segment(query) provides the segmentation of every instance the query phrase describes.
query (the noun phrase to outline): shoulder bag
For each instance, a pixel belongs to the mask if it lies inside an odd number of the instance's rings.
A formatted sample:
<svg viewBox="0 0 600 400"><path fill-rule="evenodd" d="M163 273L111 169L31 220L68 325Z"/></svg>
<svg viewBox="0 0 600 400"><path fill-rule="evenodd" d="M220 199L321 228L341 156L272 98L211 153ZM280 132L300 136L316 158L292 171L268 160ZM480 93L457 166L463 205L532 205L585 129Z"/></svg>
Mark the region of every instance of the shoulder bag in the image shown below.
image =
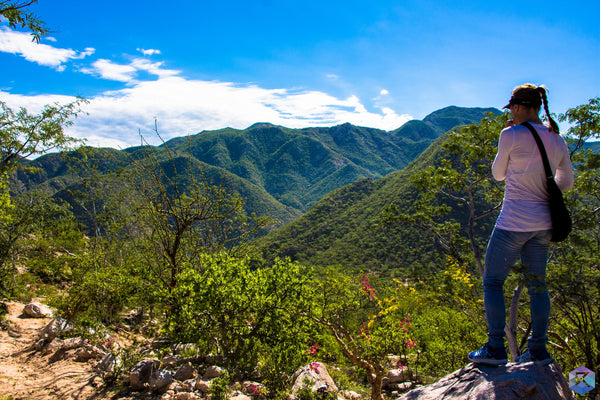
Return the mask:
<svg viewBox="0 0 600 400"><path fill-rule="evenodd" d="M552 224L552 233L551 242L559 242L564 240L572 230L572 222L570 214L564 202L563 195L555 181L545 149L542 141L534 127L528 122L524 122L522 125L527 127L533 135L539 148L542 158L546 175L548 192L550 197L550 208Z"/></svg>

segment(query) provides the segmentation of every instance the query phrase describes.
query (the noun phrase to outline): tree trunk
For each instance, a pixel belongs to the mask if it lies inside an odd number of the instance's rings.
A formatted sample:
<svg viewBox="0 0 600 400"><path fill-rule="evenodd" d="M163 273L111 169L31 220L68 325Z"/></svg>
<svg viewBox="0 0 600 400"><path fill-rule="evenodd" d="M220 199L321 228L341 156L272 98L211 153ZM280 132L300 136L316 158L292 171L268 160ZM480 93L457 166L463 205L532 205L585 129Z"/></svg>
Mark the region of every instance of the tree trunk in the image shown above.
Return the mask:
<svg viewBox="0 0 600 400"><path fill-rule="evenodd" d="M519 283L515 289L513 290L513 294L509 311L509 323L505 327L505 331L507 338L508 346L512 361L514 362L516 358L520 354L518 344L517 337L518 311L519 301L521 294L523 290L523 284Z"/></svg>
<svg viewBox="0 0 600 400"><path fill-rule="evenodd" d="M380 366L376 365L371 365L373 371L366 371L370 375L368 380L371 386L371 400L383 400L382 392L383 370Z"/></svg>

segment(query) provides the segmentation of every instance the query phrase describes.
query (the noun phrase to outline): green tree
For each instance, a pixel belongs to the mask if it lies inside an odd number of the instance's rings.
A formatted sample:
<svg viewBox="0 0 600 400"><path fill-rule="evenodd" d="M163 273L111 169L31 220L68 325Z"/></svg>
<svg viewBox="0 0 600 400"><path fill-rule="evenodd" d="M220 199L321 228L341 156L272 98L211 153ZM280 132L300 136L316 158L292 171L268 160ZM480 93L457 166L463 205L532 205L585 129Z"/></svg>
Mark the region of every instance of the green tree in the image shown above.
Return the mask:
<svg viewBox="0 0 600 400"><path fill-rule="evenodd" d="M0 173L9 172L15 167L19 159L42 154L52 151L66 150L82 141L68 136L64 132L65 127L72 125L72 119L82 112L80 107L88 101L80 98L72 102L64 105L57 104L46 105L40 114L30 114L23 106L16 113L4 102L0 101Z"/></svg>
<svg viewBox="0 0 600 400"><path fill-rule="evenodd" d="M570 109L564 114L559 116L559 120L568 122L570 127L567 133L567 140L571 149L571 157L576 169L574 189L566 194L567 203L572 213L574 228L567 240L554 246L549 259L548 274L550 294L553 301L553 322L549 336L559 351L557 355L568 371L583 364L595 371L600 367L600 266L598 254L600 254L600 154L592 152L585 147L586 142L600 138L600 98L592 98L588 103ZM596 390L589 395L597 395Z"/></svg>
<svg viewBox="0 0 600 400"><path fill-rule="evenodd" d="M0 1L0 16L4 17L8 22L11 28L21 27L29 29L33 37L32 40L39 43L40 39L48 34L49 31L44 22L39 19L37 15L32 12L28 8L37 2L37 0L11 1L4 1Z"/></svg>
<svg viewBox="0 0 600 400"><path fill-rule="evenodd" d="M18 258L18 243L28 235L33 234L37 235L39 240L43 236L44 232L59 224L60 218L72 218L72 214L66 209L58 204L51 198L42 192L32 191L13 198L8 207L4 208L0 211L0 295L12 297L15 284L16 262ZM3 202L7 202L5 193Z"/></svg>
<svg viewBox="0 0 600 400"><path fill-rule="evenodd" d="M413 214L399 213L394 204L387 207L383 214L383 218L387 223L406 222L416 225L432 234L442 249L470 273L477 271L482 278L484 266L484 249L490 230L492 218L502 207L503 185L492 177L491 168L496 152L499 132L504 128L508 115L504 114L496 117L490 114L478 124L469 125L448 134L442 146L446 153L445 157L440 160L439 165L432 165L412 177L415 186L420 192L420 198L415 202ZM519 299L523 289L523 284L519 283L514 290L511 302L509 322L505 329L512 358L518 356L519 352L516 334ZM480 298L479 285L472 288L472 298ZM473 315L477 310L464 310Z"/></svg>
<svg viewBox="0 0 600 400"><path fill-rule="evenodd" d="M219 184L210 181L203 172L203 165L193 161L192 155L178 156L163 143L166 153L165 159L159 159L151 146L142 146L137 155L133 155L134 175L134 184L140 197L138 216L142 233L137 242L142 253L148 255L148 264L152 272L152 279L162 282L164 291L169 292L177 286L178 277L185 266L193 265L203 252L217 252L226 248L240 250L249 238L270 222L268 217L247 216L243 214L243 199L226 184L225 179Z"/></svg>
<svg viewBox="0 0 600 400"><path fill-rule="evenodd" d="M409 222L429 231L436 239L446 253L466 264L474 264L479 274L483 276L483 253L481 249L485 244L482 239L486 236L489 225L485 223L486 219L498 211L502 206L503 185L494 180L491 174L491 166L493 162L499 133L504 126L507 118L506 114L495 117L490 114L478 124L466 126L457 131L450 132L442 145L447 155L436 165L432 165L412 177L412 181L421 194L414 206L415 212L411 214L398 213L394 205L389 206L383 216L387 222Z"/></svg>
<svg viewBox="0 0 600 400"><path fill-rule="evenodd" d="M364 370L371 389L371 400L383 400L382 387L383 379L390 361L387 356L392 355L399 357L408 369L410 357L416 354L417 342L414 338L411 326L411 312L415 310L410 305L408 290L401 282L395 281L396 286L376 286L374 278L364 274L359 281L331 270L327 277L317 284L318 291L315 295L316 305L309 313L312 319L326 328L346 359L356 366Z"/></svg>
<svg viewBox="0 0 600 400"><path fill-rule="evenodd" d="M281 389L293 373L306 359L306 351L315 335L315 326L302 311L312 308L312 271L288 260L276 260L273 266L257 267L247 258L236 257L226 251L212 254L203 254L194 266L186 269L180 274L177 285L171 293L174 310L167 329L176 341L196 343L204 353L220 355L234 368L246 374L258 368L272 386Z"/></svg>

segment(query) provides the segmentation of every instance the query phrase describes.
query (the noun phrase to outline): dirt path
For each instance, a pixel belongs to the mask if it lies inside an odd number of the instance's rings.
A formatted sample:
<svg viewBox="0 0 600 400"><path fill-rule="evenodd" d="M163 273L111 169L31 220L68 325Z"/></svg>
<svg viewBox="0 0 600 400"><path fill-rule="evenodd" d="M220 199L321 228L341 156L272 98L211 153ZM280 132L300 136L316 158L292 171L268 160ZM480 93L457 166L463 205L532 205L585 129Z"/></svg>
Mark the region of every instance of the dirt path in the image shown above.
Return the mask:
<svg viewBox="0 0 600 400"><path fill-rule="evenodd" d="M52 354L44 355L38 351L34 350L33 345L37 339L39 331L50 322L52 318L29 318L21 316L25 304L14 302L7 302L9 313L6 317L9 329L0 331L0 400L92 400L104 399L95 393L92 367L88 363L76 362L70 359L63 360L52 363L50 359Z"/></svg>

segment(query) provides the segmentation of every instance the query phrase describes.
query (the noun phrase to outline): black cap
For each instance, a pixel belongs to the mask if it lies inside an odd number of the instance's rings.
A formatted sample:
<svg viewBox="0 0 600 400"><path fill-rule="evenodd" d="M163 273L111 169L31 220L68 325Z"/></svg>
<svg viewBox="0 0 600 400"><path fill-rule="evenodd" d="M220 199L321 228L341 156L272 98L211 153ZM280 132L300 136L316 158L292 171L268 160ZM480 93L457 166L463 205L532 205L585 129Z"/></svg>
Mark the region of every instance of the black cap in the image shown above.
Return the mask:
<svg viewBox="0 0 600 400"><path fill-rule="evenodd" d="M513 95L507 105L502 108L507 109L512 105L516 104L531 107L537 107L541 106L542 102L541 98L538 92L535 92L528 96L524 93L520 93L516 96Z"/></svg>

